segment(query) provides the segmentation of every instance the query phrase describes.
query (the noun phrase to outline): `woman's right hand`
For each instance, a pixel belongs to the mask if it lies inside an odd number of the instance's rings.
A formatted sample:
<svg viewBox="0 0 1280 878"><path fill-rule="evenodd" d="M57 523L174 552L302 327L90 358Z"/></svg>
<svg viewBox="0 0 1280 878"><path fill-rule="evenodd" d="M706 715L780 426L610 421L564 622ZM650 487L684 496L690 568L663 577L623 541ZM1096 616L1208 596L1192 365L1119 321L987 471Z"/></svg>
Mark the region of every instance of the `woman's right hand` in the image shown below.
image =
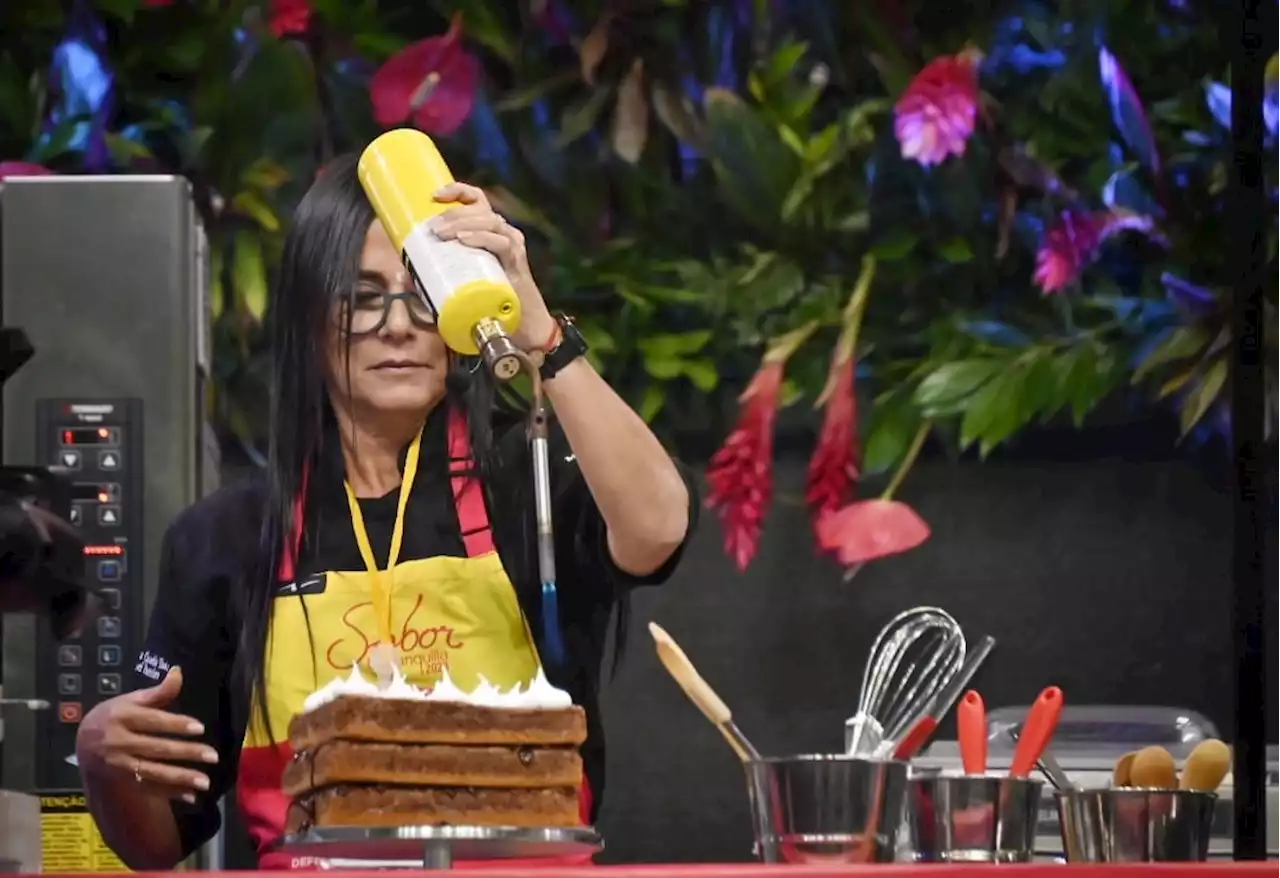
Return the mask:
<svg viewBox="0 0 1280 878"><path fill-rule="evenodd" d="M198 742L172 739L200 736L205 730L197 720L164 710L179 694L182 684L182 672L175 666L158 685L117 696L97 705L83 718L77 734L76 751L81 771L97 774L113 774L133 781L159 795L194 802L195 792L209 790L209 778L205 773L180 766L173 763L218 763L218 754L214 749Z"/></svg>

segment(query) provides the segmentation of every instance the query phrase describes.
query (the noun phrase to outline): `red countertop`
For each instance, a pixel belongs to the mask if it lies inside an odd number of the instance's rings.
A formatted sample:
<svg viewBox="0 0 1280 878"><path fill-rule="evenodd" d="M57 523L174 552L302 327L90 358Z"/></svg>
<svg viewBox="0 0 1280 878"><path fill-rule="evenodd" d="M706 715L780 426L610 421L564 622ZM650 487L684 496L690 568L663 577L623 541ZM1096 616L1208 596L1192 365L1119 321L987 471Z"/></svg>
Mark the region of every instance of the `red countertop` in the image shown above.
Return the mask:
<svg viewBox="0 0 1280 878"><path fill-rule="evenodd" d="M1278 875L1278 863L1274 860L1261 862L1214 861L1202 864L1064 865L1052 864L1005 865L939 865L847 864L798 866L747 864L663 864L587 867L541 867L529 869L465 868L468 878L561 878L722 878L775 878L782 872L789 878L870 878L872 874L886 878L1063 878L1064 869L1086 878L1259 878ZM388 871L353 870L341 872L351 878L388 878ZM241 872L224 873L230 878L279 878L280 872ZM151 874L165 878L190 878L191 872L170 873L132 873L118 878L135 878L139 875ZM414 870L393 870L398 874Z"/></svg>

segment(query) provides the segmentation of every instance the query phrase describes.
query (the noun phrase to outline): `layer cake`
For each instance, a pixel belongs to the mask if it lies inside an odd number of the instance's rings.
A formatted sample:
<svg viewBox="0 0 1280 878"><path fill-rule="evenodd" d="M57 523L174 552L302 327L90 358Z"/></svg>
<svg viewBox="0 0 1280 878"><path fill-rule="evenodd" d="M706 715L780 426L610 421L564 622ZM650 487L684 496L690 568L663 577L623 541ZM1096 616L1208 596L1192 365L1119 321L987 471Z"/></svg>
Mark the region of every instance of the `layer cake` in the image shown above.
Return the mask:
<svg viewBox="0 0 1280 878"><path fill-rule="evenodd" d="M446 675L428 695L398 678L381 690L353 669L352 677L332 683L309 698L305 710L291 721L288 735L296 757L282 777L283 790L291 799L286 832L331 826L461 825L551 827L580 825L578 796L584 774L578 748L586 737L585 713L563 692L550 686L541 671L528 688L501 692L483 680L473 693L461 692Z"/></svg>

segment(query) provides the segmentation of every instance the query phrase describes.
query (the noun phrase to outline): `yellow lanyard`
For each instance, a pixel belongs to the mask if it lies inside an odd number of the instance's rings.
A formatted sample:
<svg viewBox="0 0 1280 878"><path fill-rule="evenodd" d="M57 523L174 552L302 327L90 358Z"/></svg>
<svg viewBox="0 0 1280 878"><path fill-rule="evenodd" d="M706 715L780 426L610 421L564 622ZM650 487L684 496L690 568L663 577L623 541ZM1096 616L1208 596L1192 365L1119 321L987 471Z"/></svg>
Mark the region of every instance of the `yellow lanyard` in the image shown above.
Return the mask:
<svg viewBox="0 0 1280 878"><path fill-rule="evenodd" d="M349 506L354 533L360 552L371 578L371 591L379 632L380 642L384 649L393 649L391 625L390 594L374 556L358 501L349 483L343 480ZM406 508L418 465L422 435L421 430L409 447L399 493L398 505L387 562L387 571L392 573L392 587L394 587L394 571L401 548Z"/></svg>

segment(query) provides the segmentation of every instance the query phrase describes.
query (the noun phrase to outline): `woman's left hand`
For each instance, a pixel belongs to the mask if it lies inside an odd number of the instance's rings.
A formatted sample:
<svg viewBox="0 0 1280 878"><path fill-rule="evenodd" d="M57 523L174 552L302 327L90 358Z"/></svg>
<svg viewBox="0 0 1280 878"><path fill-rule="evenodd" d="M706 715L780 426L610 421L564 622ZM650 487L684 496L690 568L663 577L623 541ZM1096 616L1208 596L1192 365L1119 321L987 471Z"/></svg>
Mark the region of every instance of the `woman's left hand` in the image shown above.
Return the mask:
<svg viewBox="0 0 1280 878"><path fill-rule="evenodd" d="M433 195L438 202L455 203L461 206L447 210L433 221L432 229L442 240L456 240L464 245L489 251L497 257L520 300L522 316L520 328L513 340L526 351L541 346L554 334L555 324L530 270L523 233L494 211L483 191L477 187L456 181L443 187Z"/></svg>

